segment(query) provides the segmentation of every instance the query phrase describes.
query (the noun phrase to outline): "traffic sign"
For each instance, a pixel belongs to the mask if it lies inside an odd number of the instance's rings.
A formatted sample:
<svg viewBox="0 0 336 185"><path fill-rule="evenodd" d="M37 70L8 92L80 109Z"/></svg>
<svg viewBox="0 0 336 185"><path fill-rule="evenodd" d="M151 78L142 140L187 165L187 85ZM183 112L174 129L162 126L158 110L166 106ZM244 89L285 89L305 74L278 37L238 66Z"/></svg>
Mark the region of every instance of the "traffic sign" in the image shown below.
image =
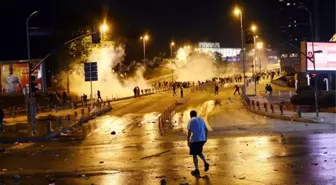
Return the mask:
<svg viewBox="0 0 336 185"><path fill-rule="evenodd" d="M88 63L84 63L84 69L85 81L98 81L98 75L97 62L90 62Z"/></svg>

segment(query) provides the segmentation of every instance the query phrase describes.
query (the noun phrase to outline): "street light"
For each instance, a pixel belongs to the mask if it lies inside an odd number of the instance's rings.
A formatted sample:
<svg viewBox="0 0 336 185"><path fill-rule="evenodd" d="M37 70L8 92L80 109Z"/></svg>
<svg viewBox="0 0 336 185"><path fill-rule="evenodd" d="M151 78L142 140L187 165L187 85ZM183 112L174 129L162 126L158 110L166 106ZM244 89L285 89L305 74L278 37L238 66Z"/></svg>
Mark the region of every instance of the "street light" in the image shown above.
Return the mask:
<svg viewBox="0 0 336 185"><path fill-rule="evenodd" d="M26 107L30 107L30 110L28 114L27 115L27 121L31 120L33 133L34 134L36 133L35 120L35 108L34 103L32 96L32 82L31 73L32 69L30 49L30 45L29 28L29 21L32 17L37 15L40 12L38 11L34 11L34 12L30 14L28 18L26 20L26 26L27 42L27 46L28 64L28 68L29 88L29 98L27 101L27 106L29 102L29 105L31 105Z"/></svg>
<svg viewBox="0 0 336 185"><path fill-rule="evenodd" d="M175 46L175 42L173 40L170 44L171 59L171 63L172 75L172 84L174 81L174 76L173 61L173 47Z"/></svg>
<svg viewBox="0 0 336 185"><path fill-rule="evenodd" d="M257 42L256 47L257 45L258 53L259 58L258 56L259 60L259 70L261 73L261 61L260 50L263 49L263 42Z"/></svg>
<svg viewBox="0 0 336 185"><path fill-rule="evenodd" d="M240 8L236 7L235 8L233 12L237 17L238 15L240 19L241 29L241 51L242 55L243 69L244 85L244 90L245 92L246 80L245 68L245 64L244 47L244 32L243 21L242 10L241 12Z"/></svg>
<svg viewBox="0 0 336 185"><path fill-rule="evenodd" d="M150 40L149 39L149 37L146 33L145 35L140 37L140 38L143 42L143 50L144 62L146 59L146 41Z"/></svg>
<svg viewBox="0 0 336 185"><path fill-rule="evenodd" d="M253 68L253 73L256 73L256 66L255 68L256 64L256 40L258 37L258 35L256 35L257 27L256 25L252 24L250 30L251 28L252 33L253 31L253 35L254 43L253 41L254 47L254 53Z"/></svg>
<svg viewBox="0 0 336 185"><path fill-rule="evenodd" d="M253 38L254 42L253 40L254 49L253 56L254 54L253 60L253 64L252 73L254 77L254 88L255 96L257 95L256 92L257 94L256 85L256 59L257 61L256 52L256 40L258 37L258 35L256 35L257 27L256 25L252 24L250 30L251 28L251 30L253 33Z"/></svg>
<svg viewBox="0 0 336 185"><path fill-rule="evenodd" d="M253 24L251 26L251 30L254 34L257 30L257 26Z"/></svg>
<svg viewBox="0 0 336 185"><path fill-rule="evenodd" d="M175 45L174 41L173 40L170 44L170 47L171 57L173 57L173 48Z"/></svg>
<svg viewBox="0 0 336 185"><path fill-rule="evenodd" d="M105 23L101 24L100 29L101 33L101 37L104 38L105 37L105 33L109 30L109 26L104 22Z"/></svg>
<svg viewBox="0 0 336 185"><path fill-rule="evenodd" d="M314 41L315 43L314 29L314 25L312 16L312 12L307 8L303 6L299 6L298 8L302 9L308 12L309 13L310 25L311 33L312 45L313 57L312 55L313 61L313 67L316 75L316 69L315 58ZM317 76L315 76L314 81L314 89L315 101L316 115L317 119L319 116L318 103L318 99L317 82Z"/></svg>

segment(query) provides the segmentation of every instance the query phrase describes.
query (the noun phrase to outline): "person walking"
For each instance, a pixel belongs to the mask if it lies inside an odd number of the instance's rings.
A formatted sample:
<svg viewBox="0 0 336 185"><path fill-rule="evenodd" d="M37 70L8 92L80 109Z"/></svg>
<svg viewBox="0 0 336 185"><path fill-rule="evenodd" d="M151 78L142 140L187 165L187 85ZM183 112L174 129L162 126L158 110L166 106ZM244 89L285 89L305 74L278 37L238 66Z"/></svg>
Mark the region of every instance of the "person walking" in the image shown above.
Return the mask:
<svg viewBox="0 0 336 185"><path fill-rule="evenodd" d="M193 156L193 160L195 169L190 173L194 176L200 176L200 172L198 166L198 156L201 158L204 163L204 170L205 172L209 170L209 165L207 162L203 153L203 147L204 145L207 141L208 131L204 121L202 118L197 117L197 112L193 109L190 113L191 118L188 125L188 131L187 142L190 150L189 154Z"/></svg>
<svg viewBox="0 0 336 185"><path fill-rule="evenodd" d="M180 88L180 93L182 99L183 97L183 87L181 83Z"/></svg>
<svg viewBox="0 0 336 185"><path fill-rule="evenodd" d="M237 86L236 84L235 87L234 96L237 92L240 96L239 88L238 84Z"/></svg>
<svg viewBox="0 0 336 185"><path fill-rule="evenodd" d="M98 89L97 94L97 98L98 102L100 99L103 103L103 99L101 97L100 91Z"/></svg>
<svg viewBox="0 0 336 185"><path fill-rule="evenodd" d="M215 86L215 95L218 95L219 89L218 83L216 83Z"/></svg>
<svg viewBox="0 0 336 185"><path fill-rule="evenodd" d="M272 97L272 92L273 90L271 85L270 84L268 88L269 92L269 96Z"/></svg>
<svg viewBox="0 0 336 185"><path fill-rule="evenodd" d="M271 96L270 95L270 89L268 84L266 84L265 89L267 97Z"/></svg>
<svg viewBox="0 0 336 185"><path fill-rule="evenodd" d="M174 82L173 87L173 96L177 96L176 89L176 84Z"/></svg>

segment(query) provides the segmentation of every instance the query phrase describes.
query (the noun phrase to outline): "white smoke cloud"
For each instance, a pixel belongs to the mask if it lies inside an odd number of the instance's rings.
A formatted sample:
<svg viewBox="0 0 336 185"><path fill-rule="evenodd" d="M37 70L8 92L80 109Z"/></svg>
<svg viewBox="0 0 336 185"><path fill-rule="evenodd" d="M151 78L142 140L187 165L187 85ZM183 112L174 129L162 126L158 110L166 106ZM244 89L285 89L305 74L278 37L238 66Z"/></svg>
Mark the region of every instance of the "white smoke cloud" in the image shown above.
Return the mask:
<svg viewBox="0 0 336 185"><path fill-rule="evenodd" d="M108 97L110 100L112 97L124 97L133 95L133 88L138 85L141 89L150 88L143 76L144 71L145 73L145 68L139 67L134 76L126 79L122 81L118 76L118 74L113 71L113 67L122 62L124 58L125 54L124 47L112 43L101 47L96 47L92 49L92 52L89 57L89 62L97 62L98 68L98 81L92 82L93 94L95 98L98 89L101 93L102 98ZM81 95L85 94L90 95L91 91L90 82L84 82L84 69L83 64L78 64L74 67L76 72L74 72L69 75L70 81L70 92L74 94ZM63 82L63 86L66 87L66 72L61 74Z"/></svg>
<svg viewBox="0 0 336 185"><path fill-rule="evenodd" d="M175 65L173 65L174 72L176 76L177 81L196 81L201 80L201 81L210 79L216 76L217 74L217 69L215 65L214 64L213 56L212 56L208 54L195 51L189 48L180 48L177 52L176 58L174 62L175 62Z"/></svg>

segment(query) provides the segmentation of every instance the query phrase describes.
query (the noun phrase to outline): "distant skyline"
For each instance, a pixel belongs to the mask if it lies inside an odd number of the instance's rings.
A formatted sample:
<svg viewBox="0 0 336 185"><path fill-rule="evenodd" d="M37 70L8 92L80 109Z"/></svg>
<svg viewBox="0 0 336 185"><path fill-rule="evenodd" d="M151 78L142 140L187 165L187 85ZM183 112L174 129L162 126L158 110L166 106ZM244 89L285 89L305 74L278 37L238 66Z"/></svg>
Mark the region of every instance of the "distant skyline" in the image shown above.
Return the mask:
<svg viewBox="0 0 336 185"><path fill-rule="evenodd" d="M112 35L125 38L129 60L141 59L141 44L139 40L140 35L146 32L150 33L151 39L148 45L149 57L161 52L169 53L169 44L172 39L179 45L187 42L191 42L195 43L201 41L220 42L221 46L226 47L240 47L240 27L239 20L232 15L232 9L236 4L242 6L244 13L244 26L249 26L252 22L258 25L261 34L265 33L273 38L278 37L277 8L279 0L252 0L248 1L238 0L213 0L205 1L179 0L159 1L153 0L145 1L123 0L48 0L50 1L40 0L28 1L22 0L10 0L0 4L4 9L0 14L3 29L1 29L2 41L0 60L22 59L26 59L26 47L25 20L30 13L36 10L40 11L39 15L30 21L32 27L40 27L39 34L31 37L32 41L32 56L36 58L44 56L72 36L72 32L82 27L99 22L105 17L112 25ZM335 32L335 23L323 27L323 29L332 31L326 31L326 35L320 37L331 39L327 33ZM277 44L271 38L269 42L272 46ZM325 2L333 2L336 0L322 0Z"/></svg>

